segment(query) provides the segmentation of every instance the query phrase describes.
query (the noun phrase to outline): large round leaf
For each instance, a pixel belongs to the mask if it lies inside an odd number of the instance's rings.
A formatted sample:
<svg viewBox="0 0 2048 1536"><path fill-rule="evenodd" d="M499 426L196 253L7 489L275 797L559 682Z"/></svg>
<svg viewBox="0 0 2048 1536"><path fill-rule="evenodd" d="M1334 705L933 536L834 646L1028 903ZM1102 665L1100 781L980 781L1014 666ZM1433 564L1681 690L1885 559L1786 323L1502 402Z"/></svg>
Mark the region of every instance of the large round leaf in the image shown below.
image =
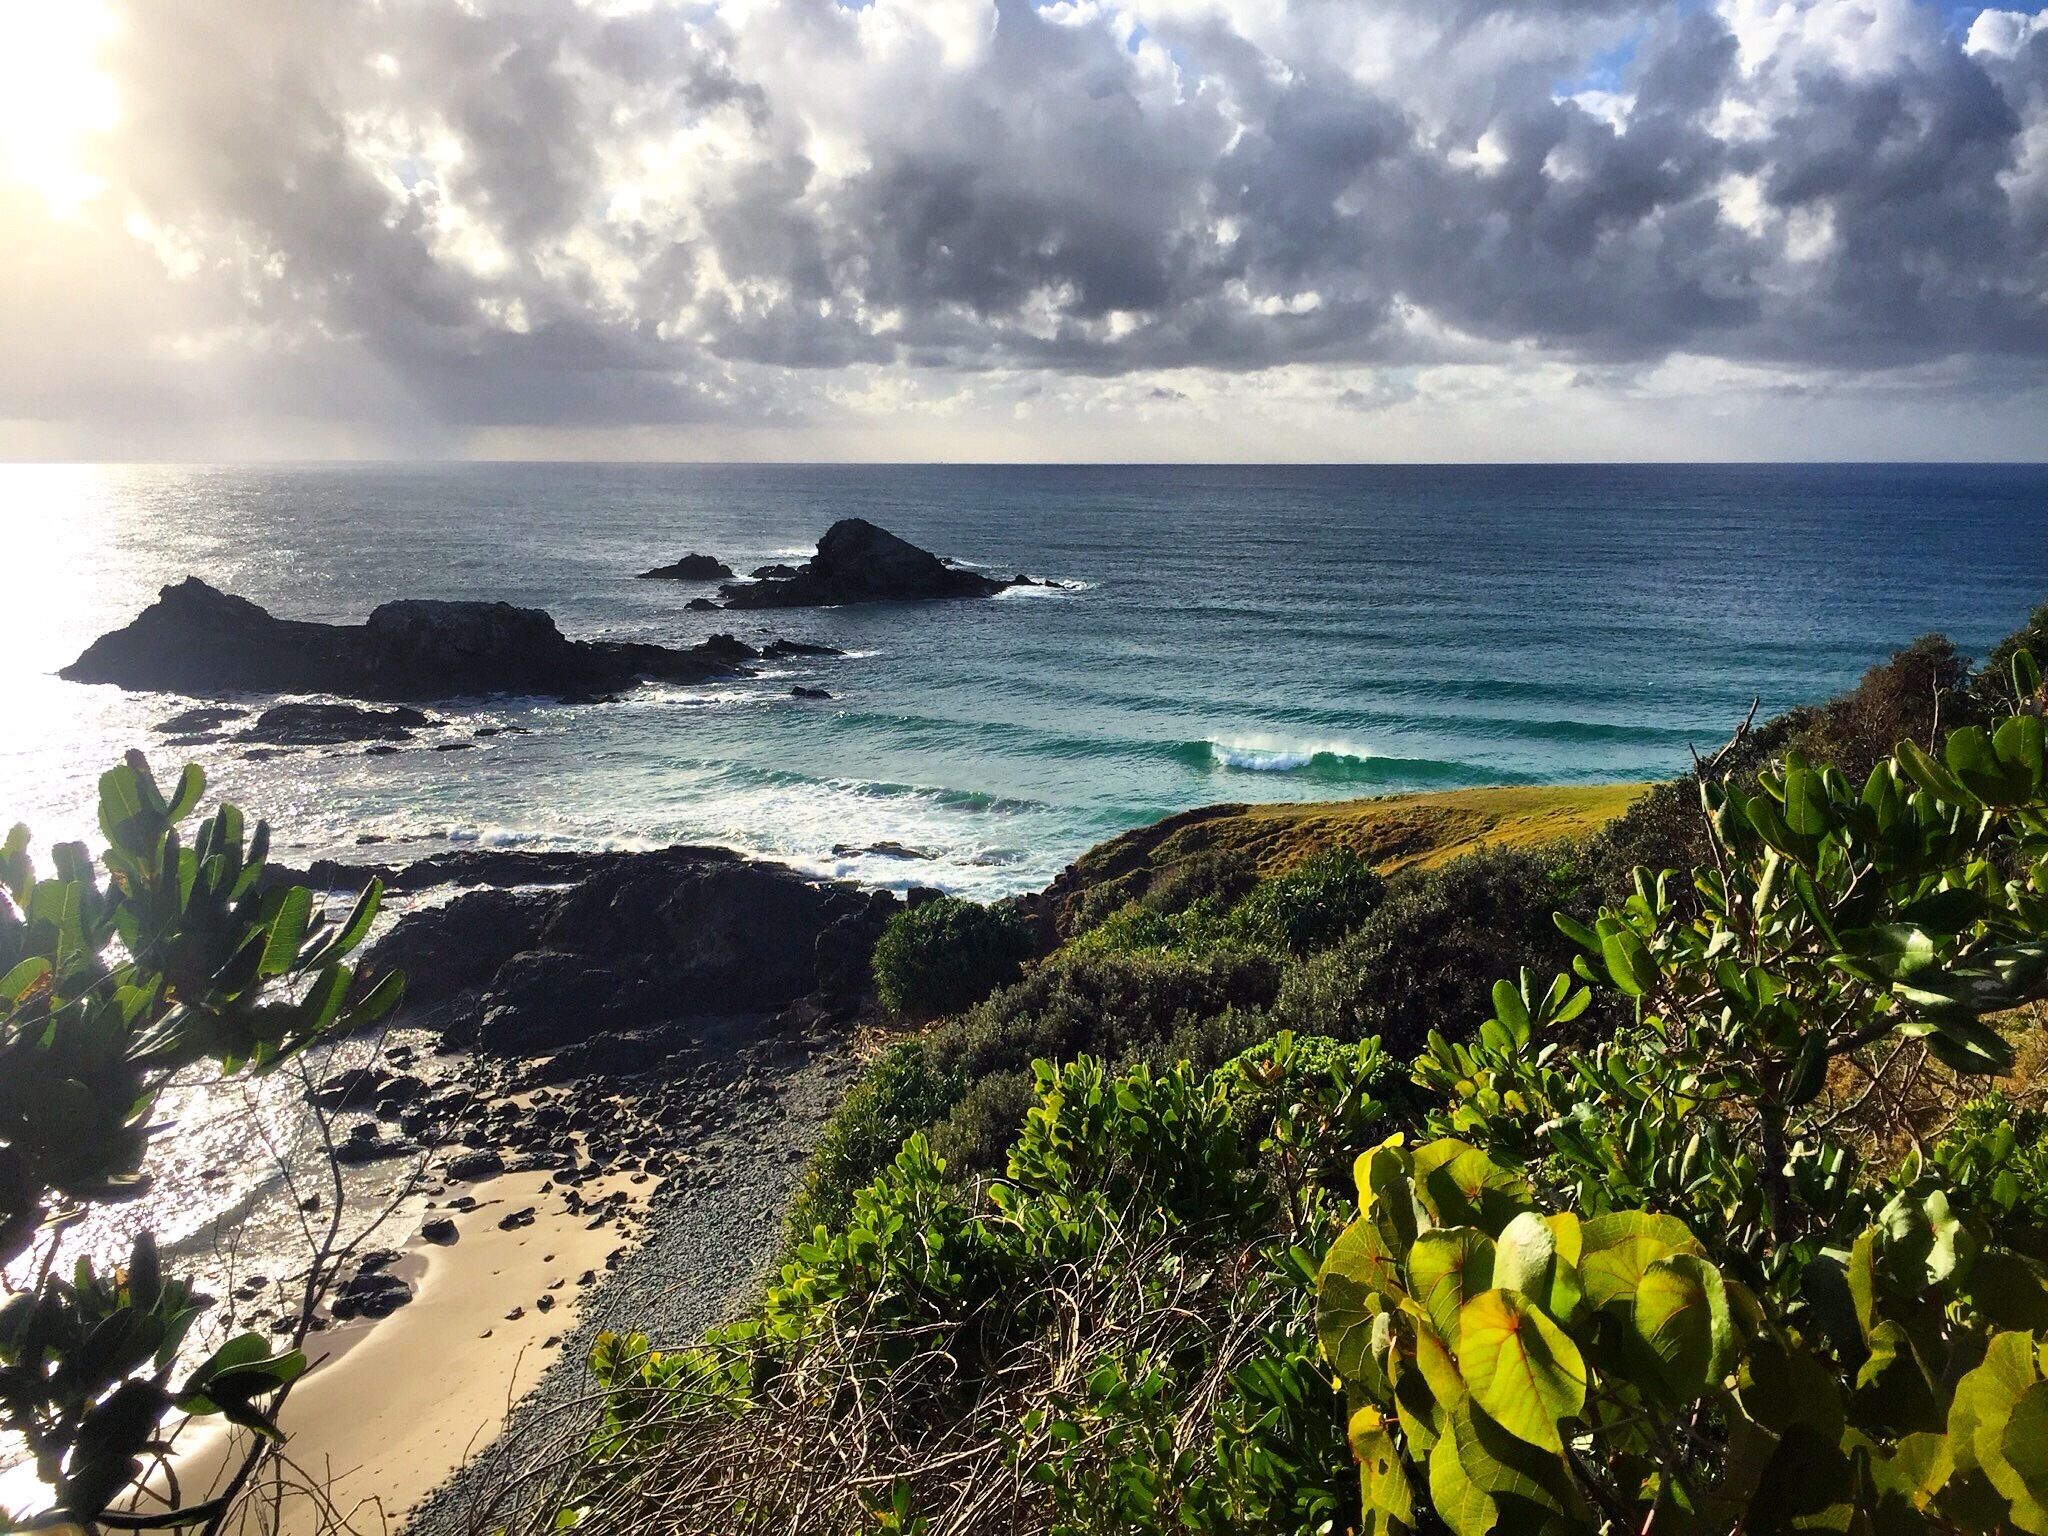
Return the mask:
<svg viewBox="0 0 2048 1536"><path fill-rule="evenodd" d="M1682 1254L1653 1262L1645 1270L1636 1289L1633 1317L1636 1333L1659 1364L1663 1384L1680 1403L1690 1402L1727 1373L1734 1361L1735 1339L1725 1291L1718 1271L1700 1257Z"/></svg>
<svg viewBox="0 0 2048 1536"><path fill-rule="evenodd" d="M1614 1212L1589 1219L1583 1224L1580 1275L1588 1302L1597 1307L1632 1303L1642 1273L1655 1261L1683 1253L1700 1254L1704 1251L1684 1223L1673 1217L1642 1212Z"/></svg>
<svg viewBox="0 0 2048 1536"><path fill-rule="evenodd" d="M1485 1536L1493 1530L1498 1518L1498 1510L1494 1500L1475 1485L1464 1469L1454 1435L1445 1435L1437 1443L1429 1458L1429 1488L1431 1501L1437 1515L1456 1536Z"/></svg>
<svg viewBox="0 0 2048 1536"><path fill-rule="evenodd" d="M1374 1319L1403 1294L1396 1269L1376 1227L1367 1218L1354 1221L1338 1238L1326 1256L1318 1276L1317 1330L1325 1356L1342 1381L1371 1382L1379 1374L1372 1348Z"/></svg>
<svg viewBox="0 0 2048 1536"><path fill-rule="evenodd" d="M1562 1450L1559 1422L1576 1416L1584 1406L1587 1374L1582 1354L1560 1328L1518 1293L1494 1288L1473 1298L1461 1309L1457 1356L1460 1372L1473 1399L1501 1426L1524 1441L1551 1451Z"/></svg>
<svg viewBox="0 0 2048 1536"><path fill-rule="evenodd" d="M1409 1254L1408 1267L1411 1292L1426 1310L1439 1335L1454 1348L1457 1341L1460 1311L1468 1299L1494 1286L1495 1244L1486 1234L1471 1226L1437 1228L1419 1236Z"/></svg>

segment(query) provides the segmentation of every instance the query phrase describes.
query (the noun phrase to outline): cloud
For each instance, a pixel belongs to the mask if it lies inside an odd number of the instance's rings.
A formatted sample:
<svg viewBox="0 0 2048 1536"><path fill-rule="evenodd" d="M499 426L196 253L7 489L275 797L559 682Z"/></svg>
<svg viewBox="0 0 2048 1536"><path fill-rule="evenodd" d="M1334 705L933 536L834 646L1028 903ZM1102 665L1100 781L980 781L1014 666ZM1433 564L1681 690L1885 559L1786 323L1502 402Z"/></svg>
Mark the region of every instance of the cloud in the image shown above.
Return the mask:
<svg viewBox="0 0 2048 1536"><path fill-rule="evenodd" d="M98 196L60 215L3 186L0 322L0 419L164 427L224 417L346 424L414 446L499 430L815 430L857 416L877 374L915 377L920 403L1026 398L974 385L993 375L1142 403L1185 393L1101 394L1124 375L1268 379L1306 367L1346 379L1445 367L1642 401L1633 379L1682 358L1771 375L1770 399L1839 400L1874 370L1956 397L2027 401L2048 371L2048 14L1985 10L1960 31L1926 0L1731 0L1685 9L1630 0L1055 0L705 0L701 3L415 0L120 0L98 59L119 106L114 127L87 142ZM1427 403L1428 391L1345 384L1317 395L1335 416ZM22 231L64 260L26 258Z"/></svg>

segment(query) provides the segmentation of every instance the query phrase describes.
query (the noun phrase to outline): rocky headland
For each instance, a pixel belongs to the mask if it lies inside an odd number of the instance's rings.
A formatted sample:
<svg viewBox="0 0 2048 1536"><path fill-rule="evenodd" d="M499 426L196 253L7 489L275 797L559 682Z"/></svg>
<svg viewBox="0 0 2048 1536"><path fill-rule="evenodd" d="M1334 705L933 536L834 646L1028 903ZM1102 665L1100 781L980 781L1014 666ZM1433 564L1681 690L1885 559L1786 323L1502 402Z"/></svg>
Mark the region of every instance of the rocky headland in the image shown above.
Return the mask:
<svg viewBox="0 0 2048 1536"><path fill-rule="evenodd" d="M466 696L513 694L575 700L599 698L646 681L690 684L749 675L746 664L762 653L729 635L682 648L632 642L570 640L546 612L503 603L408 600L381 604L360 624L330 624L279 618L251 601L190 578L162 589L157 601L126 626L102 636L59 674L68 680L203 696L236 693L328 694L363 700L419 702Z"/></svg>

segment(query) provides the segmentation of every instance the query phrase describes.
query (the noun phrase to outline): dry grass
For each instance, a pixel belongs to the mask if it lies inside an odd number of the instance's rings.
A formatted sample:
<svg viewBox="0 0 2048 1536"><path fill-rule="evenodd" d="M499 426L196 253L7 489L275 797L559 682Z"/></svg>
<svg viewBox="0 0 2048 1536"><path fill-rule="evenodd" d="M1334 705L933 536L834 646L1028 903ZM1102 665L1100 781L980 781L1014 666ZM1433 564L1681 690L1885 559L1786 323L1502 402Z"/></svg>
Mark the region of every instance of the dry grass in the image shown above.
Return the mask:
<svg viewBox="0 0 2048 1536"><path fill-rule="evenodd" d="M1623 812L1650 787L1646 783L1585 786L1503 787L1403 794L1339 801L1202 807L1129 832L1093 848L1062 873L1040 899L1038 910L1060 937L1072 931L1071 917L1098 889L1115 886L1135 896L1150 880L1188 860L1210 854L1244 854L1255 861L1262 876L1272 876L1317 853L1334 848L1350 849L1385 873L1407 867L1434 867L1485 846L1538 846L1594 833Z"/></svg>
<svg viewBox="0 0 2048 1536"><path fill-rule="evenodd" d="M1035 1416L1065 1418L1065 1406L1086 1397L1085 1376L1105 1356L1202 1357L1198 1379L1184 1381L1169 1433L1176 1449L1203 1458L1212 1432L1210 1413L1231 1375L1259 1350L1278 1296L1250 1311L1218 1304L1254 1253L1246 1249L1201 1272L1169 1262L1165 1243L1117 1230L1100 1252L1051 1276L1027 1308L1034 1322L1019 1340L1016 1298L994 1298L976 1314L944 1326L908 1326L853 1309L800 1346L758 1354L747 1344L715 1343L703 1348L744 1363L754 1382L743 1411L726 1392L689 1386L616 1390L609 1402L625 1423L606 1454L592 1456L590 1434L603 1397L597 1393L520 1447L519 1471L477 1502L464 1526L478 1535L543 1536L564 1508L578 1511L576 1529L653 1536L811 1536L822 1531L899 1530L889 1517L899 1492L909 1501L900 1529L926 1536L1035 1536L1058 1524L1056 1507L1035 1471L1047 1457L1107 1459L1102 1426L1068 1419L1076 1438L1054 1440Z"/></svg>

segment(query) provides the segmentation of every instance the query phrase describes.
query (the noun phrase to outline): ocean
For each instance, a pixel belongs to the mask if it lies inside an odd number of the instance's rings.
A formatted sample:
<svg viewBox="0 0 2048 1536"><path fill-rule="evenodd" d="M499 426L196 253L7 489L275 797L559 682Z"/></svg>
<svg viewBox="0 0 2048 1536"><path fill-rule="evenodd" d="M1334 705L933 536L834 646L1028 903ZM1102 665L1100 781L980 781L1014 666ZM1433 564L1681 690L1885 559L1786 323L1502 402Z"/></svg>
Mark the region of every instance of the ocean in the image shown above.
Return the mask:
<svg viewBox="0 0 2048 1536"><path fill-rule="evenodd" d="M1634 780L1670 774L1728 734L1756 696L1766 712L1835 692L1912 635L1939 629L1979 653L2048 594L2048 468L1987 466L1207 467L316 466L0 468L9 640L0 653L0 818L27 820L39 837L90 836L94 777L126 747L202 762L214 784L271 821L282 856L341 855L399 860L456 846L615 847L710 841L879 885L931 884L983 898L1041 885L1077 852L1118 831L1203 802L1306 799L1483 784ZM352 621L390 597L494 598L549 609L568 633L686 644L717 631L831 643L847 657L779 664L756 679L695 688L645 687L613 703L471 700L440 710L453 740L482 725L523 726L463 752L320 750L249 763L232 747L167 748L150 728L180 701L58 681L54 671L187 573L294 617ZM747 614L686 612L697 586L632 579L639 570L702 550L740 569L804 556L833 519L854 514L986 569L1059 579L988 601ZM792 699L795 683L829 689L831 702Z"/></svg>
<svg viewBox="0 0 2048 1536"><path fill-rule="evenodd" d="M468 845L580 849L709 841L878 885L930 884L986 898L1038 886L1093 842L1175 811L1220 800L1295 800L1486 784L1637 780L1672 774L1727 736L1756 697L1766 712L1833 693L1911 636L1940 629L1979 654L2048 596L2048 467L898 468L463 465L343 467L0 467L6 642L0 645L0 824L27 821L40 851L59 838L94 839L94 779L127 748L203 763L216 789L272 823L278 856L404 859ZM250 762L232 745L168 747L153 728L185 701L59 681L55 671L188 573L293 617L354 621L390 597L492 598L549 609L568 633L687 644L724 629L758 643L781 634L847 651L700 688L645 687L607 704L497 698L437 706L436 741L514 725L462 752L315 750ZM118 1261L138 1224L155 1228L171 1261L223 1295L239 1274L292 1274L306 1248L285 1172L311 1173L320 1152L294 1080L285 1075L169 1094L147 1199L94 1211L66 1247ZM1057 579L986 601L746 614L686 612L699 587L633 579L637 571L701 550L739 568L803 557L833 519L854 514L988 570ZM350 1170L351 1232L399 1195L410 1163ZM396 1244L421 1216L420 1195L400 1200L372 1243ZM830 702L792 699L796 683L829 689Z"/></svg>

